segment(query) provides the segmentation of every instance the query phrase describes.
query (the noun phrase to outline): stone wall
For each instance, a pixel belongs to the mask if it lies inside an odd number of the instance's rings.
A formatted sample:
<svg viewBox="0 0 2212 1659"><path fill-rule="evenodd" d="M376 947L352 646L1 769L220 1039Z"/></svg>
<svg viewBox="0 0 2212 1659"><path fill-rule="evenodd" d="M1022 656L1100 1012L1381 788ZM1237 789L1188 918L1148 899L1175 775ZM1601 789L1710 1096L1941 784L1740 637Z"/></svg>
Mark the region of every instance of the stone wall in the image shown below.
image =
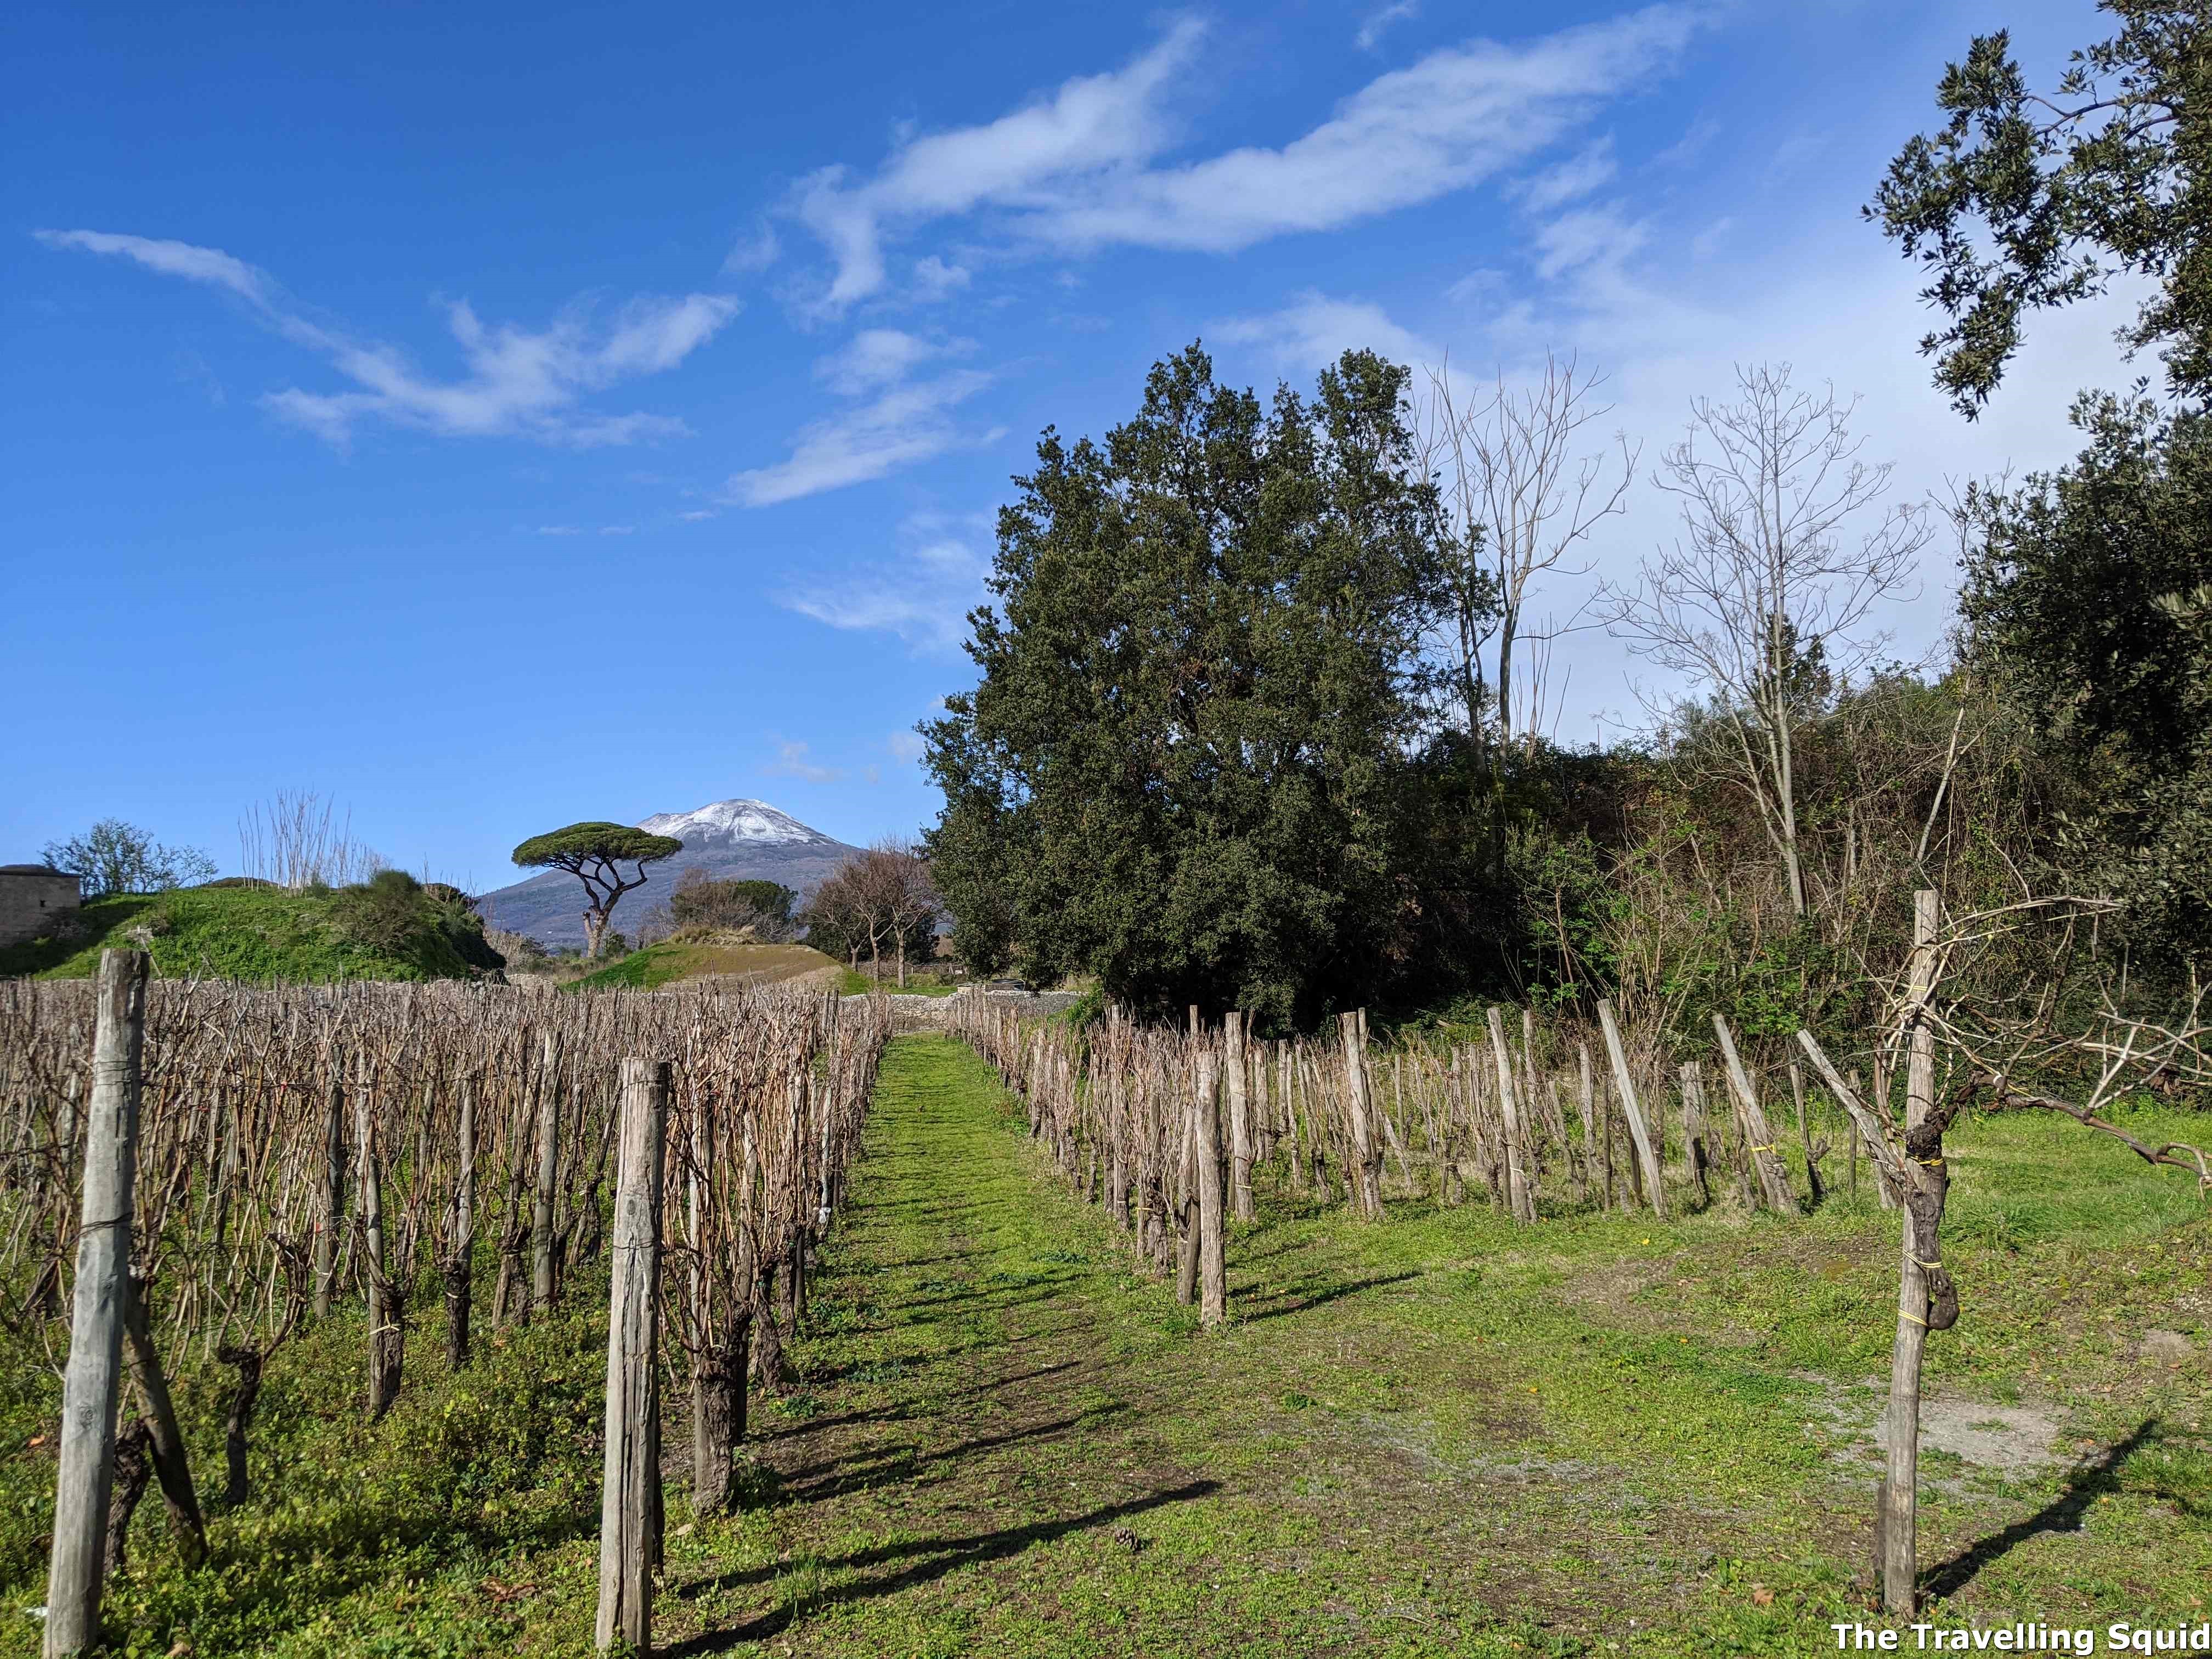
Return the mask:
<svg viewBox="0 0 2212 1659"><path fill-rule="evenodd" d="M0 869L0 947L51 935L59 921L74 916L80 904L78 876L45 869Z"/></svg>

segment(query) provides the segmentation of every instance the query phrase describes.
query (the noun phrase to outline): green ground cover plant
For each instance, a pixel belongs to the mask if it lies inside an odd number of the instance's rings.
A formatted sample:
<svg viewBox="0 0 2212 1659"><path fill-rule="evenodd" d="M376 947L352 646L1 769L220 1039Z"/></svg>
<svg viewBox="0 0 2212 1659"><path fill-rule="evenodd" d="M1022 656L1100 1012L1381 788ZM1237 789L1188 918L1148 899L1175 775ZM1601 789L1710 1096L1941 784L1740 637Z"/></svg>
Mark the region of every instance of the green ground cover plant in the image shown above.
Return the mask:
<svg viewBox="0 0 2212 1659"><path fill-rule="evenodd" d="M498 969L500 958L486 946L481 925L450 888L424 887L400 872L388 872L356 887L290 890L258 884L235 883L94 899L81 907L75 925L50 938L0 949L0 975L91 978L106 947L148 950L161 976L316 982L343 979L412 980L470 977Z"/></svg>

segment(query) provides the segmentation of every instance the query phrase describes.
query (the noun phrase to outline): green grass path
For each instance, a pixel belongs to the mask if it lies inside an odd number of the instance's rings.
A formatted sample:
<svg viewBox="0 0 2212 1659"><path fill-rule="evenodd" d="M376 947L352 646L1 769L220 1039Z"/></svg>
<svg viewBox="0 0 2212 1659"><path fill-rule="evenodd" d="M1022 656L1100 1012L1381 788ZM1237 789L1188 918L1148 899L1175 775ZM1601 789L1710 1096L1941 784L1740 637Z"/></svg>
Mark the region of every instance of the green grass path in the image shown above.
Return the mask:
<svg viewBox="0 0 2212 1659"><path fill-rule="evenodd" d="M1486 1210L1435 1211L1413 1201L1380 1228L1275 1197L1231 1246L1232 1328L1202 1334L1164 1285L1133 1271L1099 1214L1060 1188L987 1066L950 1040L916 1036L893 1045L847 1214L826 1255L803 1360L810 1382L759 1423L760 1506L672 1538L660 1628L672 1652L1015 1656L1832 1651L1826 1621L1863 1608L1873 1376L1885 1355L1893 1228L1844 1205L1789 1226L1705 1218L1657 1231L1637 1218L1580 1217L1519 1233ZM1948 1571L1953 1617L2011 1613L2080 1622L2190 1610L2212 1566L2201 1379L2118 1365L2091 1340L2054 1343L2051 1280L2124 1281L2161 1319L2172 1287L2060 1243L2022 1255L2016 1241L1960 1260L1978 1318L1934 1370L1938 1394L1994 1390L2057 1425L2110 1468L2002 1472L1932 1455L1923 1559ZM2003 1261L2044 1309L2027 1335L2005 1318ZM2151 1205L2136 1224L2166 1229L2176 1214Z"/></svg>

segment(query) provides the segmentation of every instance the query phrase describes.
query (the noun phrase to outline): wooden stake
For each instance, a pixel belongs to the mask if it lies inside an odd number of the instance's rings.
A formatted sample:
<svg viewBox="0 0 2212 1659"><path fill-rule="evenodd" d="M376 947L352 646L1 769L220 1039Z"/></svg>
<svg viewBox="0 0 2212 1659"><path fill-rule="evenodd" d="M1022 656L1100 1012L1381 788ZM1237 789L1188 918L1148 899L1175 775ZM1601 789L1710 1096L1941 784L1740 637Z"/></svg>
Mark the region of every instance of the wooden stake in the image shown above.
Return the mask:
<svg viewBox="0 0 2212 1659"><path fill-rule="evenodd" d="M1678 1074L1684 1105L1684 1136L1686 1163L1702 1207L1710 1207L1711 1197L1707 1172L1710 1158L1705 1139L1707 1128L1700 1069L1694 1060L1682 1063Z"/></svg>
<svg viewBox="0 0 2212 1659"><path fill-rule="evenodd" d="M321 1202L313 1247L313 1312L319 1320L330 1314L337 1267L337 1235L343 1212L345 1159L344 1056L335 1050L330 1055L330 1081L325 1099L325 1139Z"/></svg>
<svg viewBox="0 0 2212 1659"><path fill-rule="evenodd" d="M1826 1189L1818 1167L1820 1153L1816 1152L1809 1133L1806 1101L1802 1070L1793 1060L1788 1067L1796 1121L1805 1162L1808 1187L1808 1200L1811 1206L1817 1207L1825 1197Z"/></svg>
<svg viewBox="0 0 2212 1659"><path fill-rule="evenodd" d="M1357 1170L1347 1172L1352 1182L1359 1211L1366 1220L1379 1219L1382 1213L1379 1180L1382 1156L1372 1122L1369 1081L1365 1053L1364 1010L1339 1015L1348 1090L1346 1114Z"/></svg>
<svg viewBox="0 0 2212 1659"><path fill-rule="evenodd" d="M366 1405L370 1422L379 1421L394 1402L400 1383L404 1349L403 1313L398 1288L387 1275L380 1150L373 1110L373 1092L364 1074L356 1089L356 1140L360 1158L360 1212L362 1222L362 1270L368 1325L368 1360Z"/></svg>
<svg viewBox="0 0 2212 1659"><path fill-rule="evenodd" d="M1601 1024L1619 1096L1642 1174L1645 1195L1657 1218L1666 1219L1666 1211L1660 1165L1636 1091L1613 1007L1609 1000L1601 1000L1597 1005Z"/></svg>
<svg viewBox="0 0 2212 1659"><path fill-rule="evenodd" d="M532 1312L542 1313L551 1307L556 1293L555 1277L554 1210L558 1165L560 1099L560 1034L550 1028L544 1034L537 1131L537 1177L532 1232L533 1255L532 1290Z"/></svg>
<svg viewBox="0 0 2212 1659"><path fill-rule="evenodd" d="M474 1223L476 1139L474 1077L464 1077L459 1084L459 1168L454 1191L453 1227L444 1272L447 1326L447 1360L450 1371L464 1370L470 1362Z"/></svg>
<svg viewBox="0 0 2212 1659"><path fill-rule="evenodd" d="M1723 1055L1726 1074L1748 1135L1747 1151L1765 1203L1778 1213L1795 1213L1796 1204L1776 1138L1740 1058L1724 1017L1716 1012L1711 1018Z"/></svg>
<svg viewBox="0 0 2212 1659"><path fill-rule="evenodd" d="M1536 1220L1535 1206L1523 1163L1523 1131L1500 1009L1494 1006L1488 1010L1487 1018L1499 1091L1500 1110L1504 1124L1504 1152L1510 1209L1515 1221L1526 1224Z"/></svg>
<svg viewBox="0 0 2212 1659"><path fill-rule="evenodd" d="M1243 1013L1233 1010L1225 1014L1224 1066L1228 1106L1232 1210L1236 1218L1243 1222L1255 1219L1255 1212L1251 1181L1254 1145L1248 1081L1248 1057Z"/></svg>
<svg viewBox="0 0 2212 1659"><path fill-rule="evenodd" d="M650 1652L653 1570L659 1508L657 1339L660 1200L665 1121L671 1074L670 1066L634 1058L623 1060L608 1356L599 1590L595 1641L601 1652L621 1642L640 1655Z"/></svg>
<svg viewBox="0 0 2212 1659"><path fill-rule="evenodd" d="M108 1516L112 1493L114 1440L131 1240L148 957L143 952L107 950L101 953L96 992L97 1011L70 1352L64 1386L44 1647L47 1659L82 1653L98 1644Z"/></svg>
<svg viewBox="0 0 2212 1659"><path fill-rule="evenodd" d="M1201 1324L1212 1328L1226 1322L1227 1296L1221 1154L1218 1099L1219 1061L1210 1046L1201 1049L1197 1060L1194 1107L1196 1131L1196 1176L1199 1231L1199 1303Z"/></svg>

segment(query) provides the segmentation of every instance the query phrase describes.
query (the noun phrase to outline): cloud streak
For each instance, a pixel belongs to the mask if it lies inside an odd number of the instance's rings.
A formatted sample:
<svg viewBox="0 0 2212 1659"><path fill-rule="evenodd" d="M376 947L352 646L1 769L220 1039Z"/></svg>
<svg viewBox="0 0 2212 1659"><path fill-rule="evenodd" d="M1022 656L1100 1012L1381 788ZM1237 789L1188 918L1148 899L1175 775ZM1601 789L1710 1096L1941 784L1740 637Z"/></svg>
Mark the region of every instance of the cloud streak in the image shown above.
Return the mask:
<svg viewBox="0 0 2212 1659"><path fill-rule="evenodd" d="M890 329L871 329L816 362L815 375L841 396L865 399L855 407L810 423L796 434L790 456L782 462L737 472L726 482L725 500L746 507L770 506L883 477L895 470L933 459L965 442L953 411L990 383L993 376L980 370L954 370L929 380L910 380L908 376L922 365L971 350L973 341L931 341Z"/></svg>
<svg viewBox="0 0 2212 1659"><path fill-rule="evenodd" d="M1431 52L1410 67L1381 75L1344 101L1331 118L1280 148L1248 146L1182 165L1159 164L1177 134L1166 100L1198 61L1205 30L1188 19L1176 23L1156 46L1120 70L1066 81L1053 95L989 123L910 140L866 180L838 166L801 182L791 209L828 250L836 270L816 309L835 316L887 285L886 243L933 222L981 215L1013 244L1061 253L1118 246L1230 253L1285 234L1333 230L1474 185L1543 150L1575 129L1600 102L1671 66L1698 26L1695 12L1664 4L1512 45L1479 40Z"/></svg>
<svg viewBox="0 0 2212 1659"><path fill-rule="evenodd" d="M988 514L958 516L917 513L900 526L901 556L843 572L833 581L818 581L787 590L779 599L784 607L839 630L890 633L921 651L955 651L967 637L967 613L988 598L984 585L992 564L987 548L992 523Z"/></svg>
<svg viewBox="0 0 2212 1659"><path fill-rule="evenodd" d="M447 321L467 372L455 380L425 375L392 344L361 341L304 315L268 273L222 251L181 242L86 230L40 230L34 238L50 247L125 258L149 270L226 290L246 302L261 321L286 339L322 356L354 389L325 392L294 387L264 394L260 404L280 417L343 447L365 418L454 437L515 436L574 448L622 444L684 433L681 420L646 413L605 414L583 407L585 398L624 380L660 374L678 365L737 315L739 302L726 295L639 296L618 308L610 323L598 324L585 307L573 307L543 330L483 323L466 300L445 306Z"/></svg>
<svg viewBox="0 0 2212 1659"><path fill-rule="evenodd" d="M808 759L809 746L805 741L780 741L777 758L759 769L764 775L788 777L803 781L819 784L837 781L846 775L841 769L822 766Z"/></svg>

